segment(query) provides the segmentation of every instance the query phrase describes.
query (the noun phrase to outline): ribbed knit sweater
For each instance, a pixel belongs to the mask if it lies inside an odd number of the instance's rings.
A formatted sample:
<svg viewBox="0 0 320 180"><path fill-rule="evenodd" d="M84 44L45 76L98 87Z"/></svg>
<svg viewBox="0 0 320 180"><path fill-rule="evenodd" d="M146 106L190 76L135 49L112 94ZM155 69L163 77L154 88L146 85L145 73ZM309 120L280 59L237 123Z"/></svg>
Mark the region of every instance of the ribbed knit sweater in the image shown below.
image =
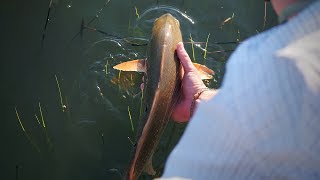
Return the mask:
<svg viewBox="0 0 320 180"><path fill-rule="evenodd" d="M209 101L200 104L180 141L167 160L163 178L177 177L192 179L282 179L320 179L320 2L316 1L287 22L247 40L239 46L230 58L227 65L225 77L221 88L216 96Z"/></svg>

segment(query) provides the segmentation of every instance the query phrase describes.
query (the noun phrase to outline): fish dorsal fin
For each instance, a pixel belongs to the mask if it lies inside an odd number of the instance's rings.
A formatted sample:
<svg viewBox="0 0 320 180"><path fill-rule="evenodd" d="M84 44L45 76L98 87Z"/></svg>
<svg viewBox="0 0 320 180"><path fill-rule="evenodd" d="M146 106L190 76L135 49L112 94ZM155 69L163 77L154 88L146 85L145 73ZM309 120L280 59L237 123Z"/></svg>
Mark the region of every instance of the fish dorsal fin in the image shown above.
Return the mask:
<svg viewBox="0 0 320 180"><path fill-rule="evenodd" d="M193 63L196 68L201 79L211 79L214 77L211 75L214 75L214 71L210 69L204 65L199 64L197 63Z"/></svg>
<svg viewBox="0 0 320 180"><path fill-rule="evenodd" d="M123 71L128 71L145 72L146 70L145 63L145 59L136 59L138 60L133 60L121 63L113 67L115 69Z"/></svg>
<svg viewBox="0 0 320 180"><path fill-rule="evenodd" d="M145 165L143 171L150 175L154 175L153 176L157 173L156 172L153 168L152 163L153 156L151 154L151 156Z"/></svg>

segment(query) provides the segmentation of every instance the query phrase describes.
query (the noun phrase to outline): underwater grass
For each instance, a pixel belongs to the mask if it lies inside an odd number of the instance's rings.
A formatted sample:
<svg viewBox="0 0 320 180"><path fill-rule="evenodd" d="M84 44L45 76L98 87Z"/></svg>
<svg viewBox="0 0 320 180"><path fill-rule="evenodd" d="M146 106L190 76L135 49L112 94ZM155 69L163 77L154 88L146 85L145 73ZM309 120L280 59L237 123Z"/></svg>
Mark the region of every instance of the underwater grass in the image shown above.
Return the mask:
<svg viewBox="0 0 320 180"><path fill-rule="evenodd" d="M49 148L52 148L52 144L50 139L48 135L48 133L46 129L46 126L42 110L41 104L40 102L38 103L40 115L42 123L43 129L47 142L47 143L49 146Z"/></svg>
<svg viewBox="0 0 320 180"><path fill-rule="evenodd" d="M65 106L63 102L62 94L59 82L57 77L55 74L55 78L59 93L61 108L62 108L62 112L65 112Z"/></svg>
<svg viewBox="0 0 320 180"><path fill-rule="evenodd" d="M120 81L121 75L121 69L118 74L118 89L120 94L121 87L120 83L121 85L121 79Z"/></svg>
<svg viewBox="0 0 320 180"><path fill-rule="evenodd" d="M210 32L207 37L207 38L205 46L204 57L202 58L206 59L207 52L207 48L210 35Z"/></svg>
<svg viewBox="0 0 320 180"><path fill-rule="evenodd" d="M140 17L140 15L139 15L137 7L135 5L134 9L135 7L135 13L137 17L138 20Z"/></svg>
<svg viewBox="0 0 320 180"><path fill-rule="evenodd" d="M129 106L127 107L129 108L127 108L130 122L131 126L132 132L134 132L134 127L131 114Z"/></svg>
<svg viewBox="0 0 320 180"><path fill-rule="evenodd" d="M142 115L142 110L143 102L144 94L142 89L141 93L140 102L140 107L139 118L141 121Z"/></svg>
<svg viewBox="0 0 320 180"><path fill-rule="evenodd" d="M43 128L46 128L46 126L43 115L42 110L41 103L40 102L38 103L40 115L41 116L42 124Z"/></svg>
<svg viewBox="0 0 320 180"><path fill-rule="evenodd" d="M39 125L41 125L40 121L36 113L35 116L35 117Z"/></svg>
<svg viewBox="0 0 320 180"><path fill-rule="evenodd" d="M21 127L24 132L26 132L24 127L22 123L18 112L15 106L15 110L17 118Z"/></svg>
<svg viewBox="0 0 320 180"><path fill-rule="evenodd" d="M23 130L24 133L31 145L40 153L40 149L35 142L34 142L26 131L25 127L23 125L19 114L16 107L15 108L15 112L20 125L22 130Z"/></svg>
<svg viewBox="0 0 320 180"><path fill-rule="evenodd" d="M108 75L108 68L109 64L108 59L105 66L105 68L106 78Z"/></svg>
<svg viewBox="0 0 320 180"><path fill-rule="evenodd" d="M193 61L196 62L195 54L194 49L194 42L192 38L192 36L190 33L190 40L191 44L192 52Z"/></svg>
<svg viewBox="0 0 320 180"><path fill-rule="evenodd" d="M127 137L131 144L134 145L134 142L132 141L130 137Z"/></svg>

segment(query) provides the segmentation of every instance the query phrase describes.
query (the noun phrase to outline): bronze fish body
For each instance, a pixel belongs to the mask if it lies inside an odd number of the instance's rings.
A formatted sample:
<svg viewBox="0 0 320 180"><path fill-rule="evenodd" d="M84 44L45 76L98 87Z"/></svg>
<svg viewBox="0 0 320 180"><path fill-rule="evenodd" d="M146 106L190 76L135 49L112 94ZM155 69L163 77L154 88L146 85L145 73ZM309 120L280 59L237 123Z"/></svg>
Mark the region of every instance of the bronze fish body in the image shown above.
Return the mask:
<svg viewBox="0 0 320 180"><path fill-rule="evenodd" d="M145 62L146 71L144 77L144 104L142 120L141 126L144 124L142 131L138 133L138 140L135 151L135 154L131 163L129 174L129 179L137 179L143 170L144 171L154 176L155 172L152 166L152 157L156 149L162 134L170 118L174 106L178 99L181 85L180 68L180 63L175 51L178 43L182 41L182 38L179 21L169 14L165 14L158 18L154 23L147 58Z"/></svg>
<svg viewBox="0 0 320 180"><path fill-rule="evenodd" d="M176 53L177 43L182 42L182 38L179 21L170 14L165 14L155 20L150 41L146 59L142 60L134 60L116 65L114 68L119 70L128 71L135 71L144 72L143 109L143 113L137 133L137 143L134 149L134 153L129 170L123 179L137 180L141 173L145 172L151 175L155 175L155 172L152 166L152 157L156 149L162 134L169 120L173 110L173 108L180 98L181 80L181 66ZM211 79L214 72L206 66L194 63L194 64L198 71L198 73L202 79Z"/></svg>

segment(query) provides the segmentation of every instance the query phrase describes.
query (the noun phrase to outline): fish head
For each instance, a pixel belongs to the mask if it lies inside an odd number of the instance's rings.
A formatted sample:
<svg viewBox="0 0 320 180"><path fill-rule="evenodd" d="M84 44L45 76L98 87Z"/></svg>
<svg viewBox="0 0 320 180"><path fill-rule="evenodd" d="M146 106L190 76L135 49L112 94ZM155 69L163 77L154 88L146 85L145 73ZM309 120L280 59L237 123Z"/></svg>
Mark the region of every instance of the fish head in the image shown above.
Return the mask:
<svg viewBox="0 0 320 180"><path fill-rule="evenodd" d="M179 28L180 30L180 24L178 20L173 16L169 13L168 13L166 14L165 14L161 16L155 20L154 25L153 27L156 28L160 28L158 27L164 25L162 24L167 24L167 23L172 25L175 28Z"/></svg>

